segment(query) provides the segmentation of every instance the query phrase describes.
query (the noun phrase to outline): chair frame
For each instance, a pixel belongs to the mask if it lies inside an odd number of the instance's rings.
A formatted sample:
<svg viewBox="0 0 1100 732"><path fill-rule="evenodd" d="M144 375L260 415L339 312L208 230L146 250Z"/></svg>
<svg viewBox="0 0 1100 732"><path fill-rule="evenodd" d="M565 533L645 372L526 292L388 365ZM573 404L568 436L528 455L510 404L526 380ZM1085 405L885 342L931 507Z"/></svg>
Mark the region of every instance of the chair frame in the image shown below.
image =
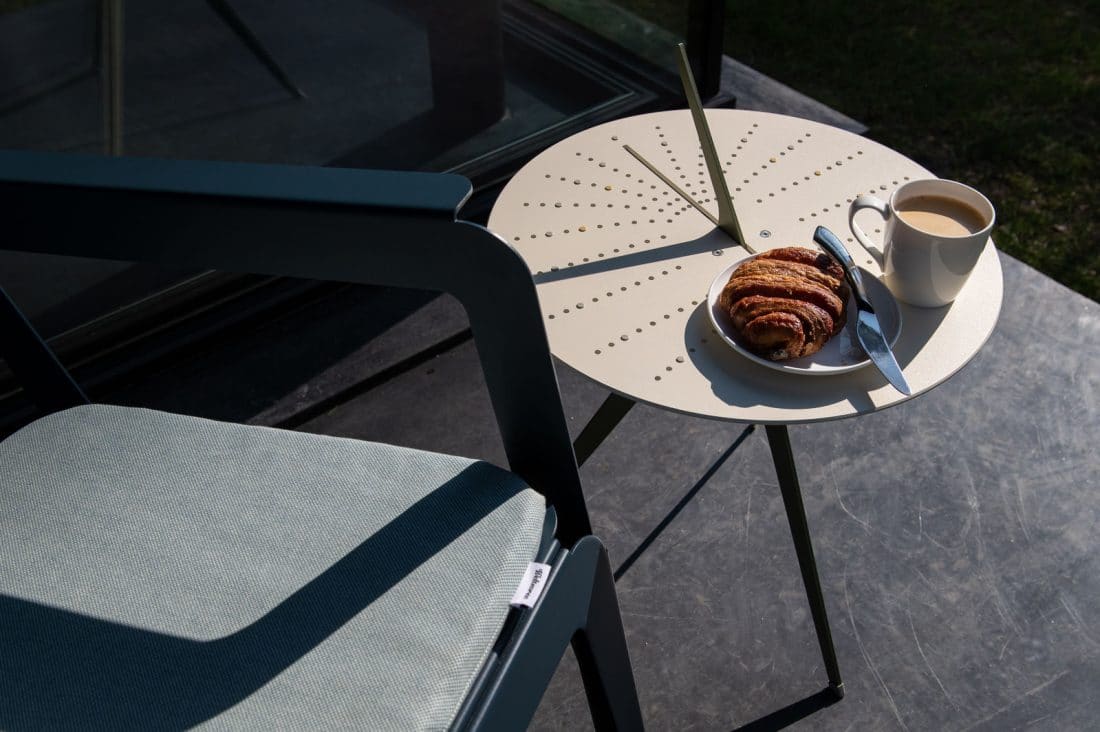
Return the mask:
<svg viewBox="0 0 1100 732"><path fill-rule="evenodd" d="M455 217L472 190L468 180L455 175L91 156L0 150L0 200L4 201L6 230L0 249L443 291L454 295L466 310L511 470L547 499L551 509L540 559L553 567L544 594L534 608L510 612L498 641L454 722L452 729L516 729L528 724L567 645L571 641L579 663L594 722L601 729L639 729L642 722L607 553L591 529L534 284L525 262L509 245L483 227ZM47 412L89 401L11 300L0 290L0 350L33 400Z"/></svg>

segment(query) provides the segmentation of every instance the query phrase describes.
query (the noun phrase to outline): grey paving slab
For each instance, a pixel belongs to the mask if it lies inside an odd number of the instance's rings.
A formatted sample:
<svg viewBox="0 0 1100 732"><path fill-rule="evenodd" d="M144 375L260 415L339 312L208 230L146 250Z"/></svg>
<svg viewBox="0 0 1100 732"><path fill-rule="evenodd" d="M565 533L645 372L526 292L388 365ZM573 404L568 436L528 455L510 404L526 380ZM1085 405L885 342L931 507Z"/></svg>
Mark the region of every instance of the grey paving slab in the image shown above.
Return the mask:
<svg viewBox="0 0 1100 732"><path fill-rule="evenodd" d="M1095 395L1100 376L1089 365L1100 345L1100 307L1006 258L1007 299L1001 324L984 352L957 377L929 395L898 408L856 420L791 429L847 693L844 701L818 711L801 724L812 729L954 729L1091 728L1100 676L1100 582L1095 531L1100 515L1096 458L1092 451L1098 424ZM821 688L824 679L762 434L749 440L619 584L647 719L656 729L733 728L796 702ZM601 529L614 550L621 551L621 523L603 520L604 494L640 493L630 483L670 462L690 473L691 459L668 415L648 415L651 429L668 420L664 434L634 437L628 420L604 447L606 466L586 475ZM551 729L584 712L576 685L563 677L546 702L537 727Z"/></svg>
<svg viewBox="0 0 1100 732"><path fill-rule="evenodd" d="M812 729L942 729L1089 728L1100 682L1100 481L1094 444L1100 417L1100 374L1091 366L1100 351L1100 307L1006 256L1006 301L1000 324L982 353L954 379L917 400L864 418L790 429L848 696L830 707L819 703L824 677L764 435L757 429L723 459L745 426L693 419L638 405L581 470L595 524L621 574L618 586L646 720L653 729L731 729L764 718L754 729L771 728L813 710L797 724ZM265 420L315 389L332 390L355 373L375 373L463 324L460 312L446 301L392 303L344 295L294 314L227 348L183 363L130 388L119 400L226 418ZM472 346L467 342L402 373L303 425L303 429L504 460ZM584 697L571 659L567 655L534 723L536 729L576 729L588 723ZM601 388L564 366L558 369L570 429L576 434L606 395ZM241 377L258 369L257 386L240 389ZM670 521L668 517L688 493L695 494Z"/></svg>
<svg viewBox="0 0 1100 732"><path fill-rule="evenodd" d="M854 420L791 429L848 697L818 710L800 723L812 729L987 729L1089 727L1100 684L1100 591L1098 461L1092 449L1100 416L1096 400L1100 377L1090 364L1100 347L1100 307L1006 257L1007 297L1001 323L985 350L961 373L931 394L897 408ZM764 436L758 429L733 452L618 582L645 716L654 729L731 729L797 704L810 708L825 682ZM596 529L609 546L616 567L624 561L740 435L744 427L687 418L637 406L582 470ZM312 429L501 459L472 350L467 344L307 425ZM588 712L574 667L566 660L534 724L538 729L576 729ZM599 388L563 366L558 372L573 428L581 426L604 396Z"/></svg>
<svg viewBox="0 0 1100 732"><path fill-rule="evenodd" d="M768 729L793 721L806 729L1044 729L1091 728L1100 680L1100 461L1093 447L1100 424L1100 374L1092 365L1100 354L1100 307L1005 256L1006 299L999 327L978 357L947 384L907 404L857 419L790 429L848 697L829 707L816 695L826 683L763 431L757 429L724 457L745 426L694 419L636 406L581 470L594 522L621 574L618 586L645 717L653 729ZM147 378L113 399L217 417L270 422L321 393L337 392L352 375L378 373L465 324L453 301L373 300L360 293L315 303L234 343ZM408 368L302 425L302 429L371 439L503 461L473 346L467 342ZM584 694L568 654L533 724L536 729L579 729L588 724ZM606 394L600 387L560 364L559 377L570 427L576 435Z"/></svg>

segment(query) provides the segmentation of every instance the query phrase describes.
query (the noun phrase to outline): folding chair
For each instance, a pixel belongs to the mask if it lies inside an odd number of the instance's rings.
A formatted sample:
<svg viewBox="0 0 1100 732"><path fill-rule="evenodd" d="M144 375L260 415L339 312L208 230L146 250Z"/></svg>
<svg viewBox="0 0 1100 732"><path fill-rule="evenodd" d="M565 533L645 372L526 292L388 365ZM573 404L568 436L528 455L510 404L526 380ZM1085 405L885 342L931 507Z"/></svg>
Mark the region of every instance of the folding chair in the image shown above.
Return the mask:
<svg viewBox="0 0 1100 732"><path fill-rule="evenodd" d="M213 421L143 409L91 404L6 296L0 299L0 350L33 399L51 411L0 443L0 728L176 728L196 725L380 729L516 729L527 725L569 641L575 650L596 726L635 730L642 723L607 555L591 531L531 275L518 255L486 229L454 218L471 189L466 179L443 175L1 152L0 191L6 225L2 248L212 269L450 291L466 308L511 470L467 459L375 443ZM548 565L534 607L509 607L513 594L535 561Z"/></svg>

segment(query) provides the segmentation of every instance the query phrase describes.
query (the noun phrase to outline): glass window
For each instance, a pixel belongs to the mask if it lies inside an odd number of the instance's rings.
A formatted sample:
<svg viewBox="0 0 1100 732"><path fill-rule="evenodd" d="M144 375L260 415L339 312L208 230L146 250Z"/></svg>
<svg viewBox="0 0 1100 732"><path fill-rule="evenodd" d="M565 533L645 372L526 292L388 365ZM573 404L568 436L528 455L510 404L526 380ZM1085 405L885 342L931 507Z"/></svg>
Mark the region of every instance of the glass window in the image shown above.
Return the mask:
<svg viewBox="0 0 1100 732"><path fill-rule="evenodd" d="M175 2L128 2L124 0L0 0L0 147L82 153L460 172L488 193L534 153L584 127L667 103L667 74L646 59L671 68L674 43L688 25L688 11L679 3L644 6L635 0L617 3L541 0L540 4L494 0L321 0L305 3L282 0L179 0ZM181 309L179 283L202 282L202 273L164 271L145 266L5 253L0 254L0 283L48 337L79 328L93 318L108 317L135 302L156 314L157 294L172 286L172 308ZM598 28L612 43L586 29Z"/></svg>

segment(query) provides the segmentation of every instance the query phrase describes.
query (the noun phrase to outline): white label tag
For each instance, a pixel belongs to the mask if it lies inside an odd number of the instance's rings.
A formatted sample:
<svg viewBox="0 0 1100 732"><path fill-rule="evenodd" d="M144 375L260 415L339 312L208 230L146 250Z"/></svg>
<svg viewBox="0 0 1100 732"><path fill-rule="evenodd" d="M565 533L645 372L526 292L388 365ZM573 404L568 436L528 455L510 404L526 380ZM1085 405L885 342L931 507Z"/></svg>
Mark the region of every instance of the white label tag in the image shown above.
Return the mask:
<svg viewBox="0 0 1100 732"><path fill-rule="evenodd" d="M532 562L528 566L518 587L509 605L515 607L533 607L540 596L549 577L551 567L547 564Z"/></svg>

